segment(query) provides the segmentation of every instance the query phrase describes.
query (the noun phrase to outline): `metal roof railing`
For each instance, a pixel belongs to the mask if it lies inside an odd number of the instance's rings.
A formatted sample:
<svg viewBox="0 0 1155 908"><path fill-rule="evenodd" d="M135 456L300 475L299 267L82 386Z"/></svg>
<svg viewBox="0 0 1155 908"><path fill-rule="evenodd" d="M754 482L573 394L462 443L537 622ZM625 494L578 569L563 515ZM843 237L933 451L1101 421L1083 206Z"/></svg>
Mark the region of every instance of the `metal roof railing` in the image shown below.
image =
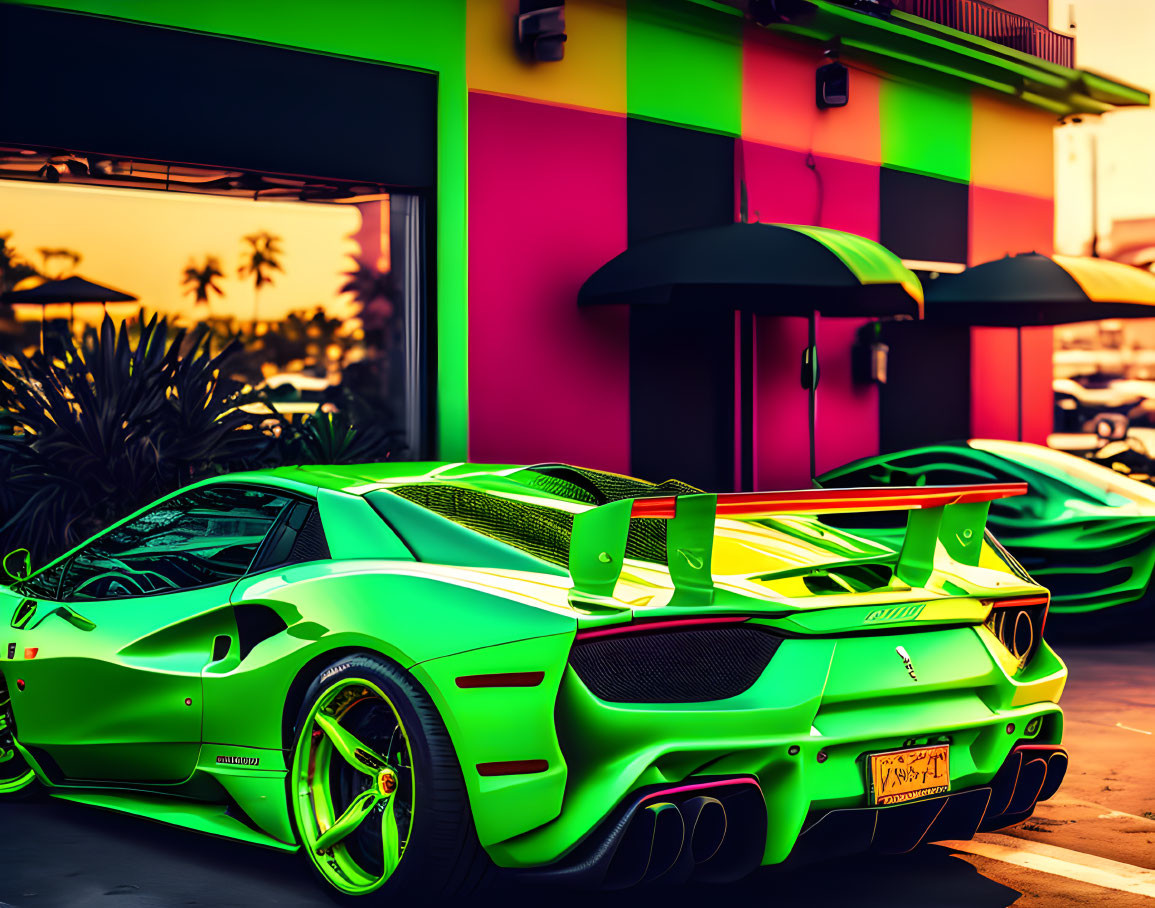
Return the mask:
<svg viewBox="0 0 1155 908"><path fill-rule="evenodd" d="M1014 49L1066 67L1074 67L1074 38L1054 31L1031 19L978 0L894 0L894 7L905 12Z"/></svg>

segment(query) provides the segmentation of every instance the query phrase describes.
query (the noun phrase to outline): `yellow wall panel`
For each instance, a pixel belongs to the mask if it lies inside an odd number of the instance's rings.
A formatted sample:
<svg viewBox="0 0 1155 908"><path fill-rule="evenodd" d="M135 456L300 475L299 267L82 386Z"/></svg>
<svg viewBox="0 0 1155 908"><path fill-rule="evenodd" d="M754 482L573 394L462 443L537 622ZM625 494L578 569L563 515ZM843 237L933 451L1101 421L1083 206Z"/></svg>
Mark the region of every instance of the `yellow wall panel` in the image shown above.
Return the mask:
<svg viewBox="0 0 1155 908"><path fill-rule="evenodd" d="M567 42L563 61L547 63L526 63L514 52L514 36L517 0L467 0L466 75L469 89L623 114L626 108L626 13L624 0L569 0L565 6Z"/></svg>
<svg viewBox="0 0 1155 908"><path fill-rule="evenodd" d="M1011 103L983 93L976 93L972 100L972 160L971 181L977 185L1049 198L1054 196L1053 149L1053 134L1056 121L1053 115L1031 110L1023 105Z"/></svg>

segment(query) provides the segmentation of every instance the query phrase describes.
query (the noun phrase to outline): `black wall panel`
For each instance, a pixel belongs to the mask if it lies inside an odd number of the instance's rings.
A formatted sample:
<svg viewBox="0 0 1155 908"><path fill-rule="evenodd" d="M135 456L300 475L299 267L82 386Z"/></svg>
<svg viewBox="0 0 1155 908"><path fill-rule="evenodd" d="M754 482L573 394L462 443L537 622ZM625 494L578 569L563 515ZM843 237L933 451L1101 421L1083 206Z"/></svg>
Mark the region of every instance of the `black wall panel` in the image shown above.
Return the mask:
<svg viewBox="0 0 1155 908"><path fill-rule="evenodd" d="M0 4L0 80L6 99L5 115L0 120L0 144L33 145L98 154L387 184L398 187L430 187L435 184L437 76L414 71L108 19Z"/></svg>
<svg viewBox="0 0 1155 908"><path fill-rule="evenodd" d="M880 242L902 258L926 261L966 263L967 259L969 222L969 185L883 167L880 174Z"/></svg>
<svg viewBox="0 0 1155 908"><path fill-rule="evenodd" d="M887 383L880 388L879 410L881 451L888 452L922 445L969 438L970 433L970 327L924 322L883 322L882 340L890 347Z"/></svg>
<svg viewBox="0 0 1155 908"><path fill-rule="evenodd" d="M713 492L734 489L734 311L703 308L698 300L681 299L667 306L633 306L630 317L631 469L637 475L650 479L677 478ZM734 139L688 129L631 119L627 124L628 198L628 235L630 244L664 232L732 222L734 206Z"/></svg>
<svg viewBox="0 0 1155 908"><path fill-rule="evenodd" d="M885 451L969 437L970 427L970 328L922 322L884 323L884 339L890 348L887 384L880 389L880 446ZM966 263L968 256L969 218L969 185L883 167L880 176L880 241L902 258L925 261Z"/></svg>

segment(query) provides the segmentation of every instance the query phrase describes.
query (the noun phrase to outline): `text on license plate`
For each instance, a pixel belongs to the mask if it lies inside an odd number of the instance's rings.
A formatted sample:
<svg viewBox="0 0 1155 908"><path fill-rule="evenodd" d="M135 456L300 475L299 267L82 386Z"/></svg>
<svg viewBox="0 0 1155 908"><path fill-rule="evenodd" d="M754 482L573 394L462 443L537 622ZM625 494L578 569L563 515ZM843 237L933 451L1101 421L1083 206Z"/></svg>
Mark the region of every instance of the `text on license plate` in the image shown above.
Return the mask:
<svg viewBox="0 0 1155 908"><path fill-rule="evenodd" d="M908 748L869 755L870 799L872 805L884 805L898 803L949 791L950 774L949 769L949 745L943 744Z"/></svg>

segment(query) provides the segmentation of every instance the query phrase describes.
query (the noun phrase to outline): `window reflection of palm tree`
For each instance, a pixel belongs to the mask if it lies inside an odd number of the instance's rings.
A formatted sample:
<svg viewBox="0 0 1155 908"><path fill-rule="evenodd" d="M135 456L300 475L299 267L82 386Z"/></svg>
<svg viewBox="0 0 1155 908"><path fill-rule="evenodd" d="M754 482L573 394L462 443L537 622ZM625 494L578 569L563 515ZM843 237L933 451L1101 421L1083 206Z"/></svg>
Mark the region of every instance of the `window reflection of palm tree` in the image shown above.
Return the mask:
<svg viewBox="0 0 1155 908"><path fill-rule="evenodd" d="M41 275L37 268L25 260L9 242L13 234L9 233L0 234L0 295L13 290L23 281L28 278Z"/></svg>
<svg viewBox="0 0 1155 908"><path fill-rule="evenodd" d="M254 307L252 325L252 333L256 335L259 312L259 293L263 286L273 282L271 271L284 271L279 261L283 251L280 246L281 238L264 230L244 237L243 241L249 246L244 252L245 257L238 270L239 277L248 277L254 281Z"/></svg>
<svg viewBox="0 0 1155 908"><path fill-rule="evenodd" d="M0 233L0 300L7 293L14 290L26 279L40 276L39 270L24 258L19 253L10 243L12 232ZM17 334L19 331L13 307L8 302L0 302L0 323L5 333Z"/></svg>
<svg viewBox="0 0 1155 908"><path fill-rule="evenodd" d="M43 275L50 280L60 280L74 273L76 268L82 259L82 255L74 250L66 248L55 248L41 247L37 250L43 260ZM65 260L63 266L51 273L50 263L59 260Z"/></svg>
<svg viewBox="0 0 1155 908"><path fill-rule="evenodd" d="M392 299L394 292L393 276L391 271L383 271L360 259L356 259L356 268L345 273L346 281L340 289L342 293L351 293L358 308L358 314L365 332L366 342L370 347L382 349L386 346L387 332L394 309Z"/></svg>
<svg viewBox="0 0 1155 908"><path fill-rule="evenodd" d="M219 259L214 256L206 256L202 265L198 267L192 259L184 270L182 280L186 295L193 294L195 304L205 306L205 320L211 319L211 295L215 293L219 297L223 297L224 292L216 282L217 278L224 276Z"/></svg>

